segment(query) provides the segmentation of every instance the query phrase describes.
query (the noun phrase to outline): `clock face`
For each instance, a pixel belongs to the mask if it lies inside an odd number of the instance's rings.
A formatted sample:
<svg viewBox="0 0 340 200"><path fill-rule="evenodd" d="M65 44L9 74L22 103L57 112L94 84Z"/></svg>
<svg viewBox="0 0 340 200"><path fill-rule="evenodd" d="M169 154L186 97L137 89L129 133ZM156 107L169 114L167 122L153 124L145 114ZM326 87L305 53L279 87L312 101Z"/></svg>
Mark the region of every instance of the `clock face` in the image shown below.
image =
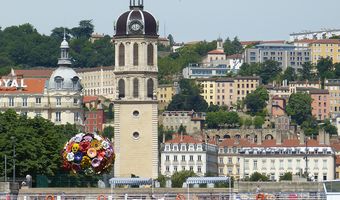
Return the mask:
<svg viewBox="0 0 340 200"><path fill-rule="evenodd" d="M135 20L131 22L129 26L131 32L137 34L135 33L140 33L143 27L142 23L140 21L136 20Z"/></svg>
<svg viewBox="0 0 340 200"><path fill-rule="evenodd" d="M131 29L134 31L138 31L141 27L139 23L134 23L131 25Z"/></svg>

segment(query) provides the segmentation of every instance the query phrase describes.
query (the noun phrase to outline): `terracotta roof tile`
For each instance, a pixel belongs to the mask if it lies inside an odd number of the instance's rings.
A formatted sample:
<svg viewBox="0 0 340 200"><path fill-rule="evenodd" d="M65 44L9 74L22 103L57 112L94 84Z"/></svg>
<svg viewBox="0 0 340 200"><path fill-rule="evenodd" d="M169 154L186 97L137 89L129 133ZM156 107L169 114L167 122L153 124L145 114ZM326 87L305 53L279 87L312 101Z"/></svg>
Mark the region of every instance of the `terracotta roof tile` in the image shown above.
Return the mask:
<svg viewBox="0 0 340 200"><path fill-rule="evenodd" d="M23 76L25 78L50 78L50 77L52 74L54 69L33 69L29 70L14 70L14 73L18 76Z"/></svg>
<svg viewBox="0 0 340 200"><path fill-rule="evenodd" d="M98 99L98 97L96 96L84 96L83 98L83 102L85 103L94 102L92 101L97 101Z"/></svg>
<svg viewBox="0 0 340 200"><path fill-rule="evenodd" d="M181 136L182 135L177 134L173 135L176 136L171 140L169 140L164 143L177 143L175 144L183 143L196 144L203 143L203 142L197 139L195 139L191 136L185 135L184 134L182 139Z"/></svg>
<svg viewBox="0 0 340 200"><path fill-rule="evenodd" d="M10 88L0 87L0 94L42 94L44 93L45 83L47 79L40 78L34 78L30 79L24 79L24 84L28 86L24 88ZM17 81L20 82L20 80Z"/></svg>
<svg viewBox="0 0 340 200"><path fill-rule="evenodd" d="M216 50L218 49L210 51L209 50L208 54L225 54L223 50Z"/></svg>

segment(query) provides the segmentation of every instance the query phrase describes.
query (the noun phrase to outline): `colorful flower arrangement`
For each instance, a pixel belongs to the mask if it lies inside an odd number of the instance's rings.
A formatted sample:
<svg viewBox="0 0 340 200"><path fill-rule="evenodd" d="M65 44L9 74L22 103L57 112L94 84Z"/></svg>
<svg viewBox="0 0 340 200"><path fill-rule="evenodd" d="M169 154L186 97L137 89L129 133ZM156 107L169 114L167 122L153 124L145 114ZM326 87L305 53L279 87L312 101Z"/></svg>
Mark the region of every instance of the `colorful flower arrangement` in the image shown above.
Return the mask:
<svg viewBox="0 0 340 200"><path fill-rule="evenodd" d="M101 136L96 133L89 133L85 134L83 133L79 133L68 141L65 145L63 151L62 150L63 165L62 167L66 170L75 173L83 173L87 175L96 174L100 174L104 172L109 170L114 162L115 156L112 143L108 139Z"/></svg>

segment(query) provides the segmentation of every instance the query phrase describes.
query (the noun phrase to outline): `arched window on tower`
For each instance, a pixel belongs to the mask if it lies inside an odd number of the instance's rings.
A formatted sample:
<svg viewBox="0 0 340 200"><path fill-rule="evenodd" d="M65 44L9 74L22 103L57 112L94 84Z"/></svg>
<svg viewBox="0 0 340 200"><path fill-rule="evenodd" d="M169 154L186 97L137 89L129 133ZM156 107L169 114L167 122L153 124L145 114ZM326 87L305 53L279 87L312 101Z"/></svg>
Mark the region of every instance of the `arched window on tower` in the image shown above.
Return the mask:
<svg viewBox="0 0 340 200"><path fill-rule="evenodd" d="M119 98L124 98L125 96L125 81L122 79L120 79L118 83L119 94Z"/></svg>
<svg viewBox="0 0 340 200"><path fill-rule="evenodd" d="M147 85L147 97L152 98L153 98L154 85L154 81L150 78L149 80L148 78Z"/></svg>
<svg viewBox="0 0 340 200"><path fill-rule="evenodd" d="M134 98L138 98L139 94L139 80L136 78L134 78L133 83L133 96Z"/></svg>
<svg viewBox="0 0 340 200"><path fill-rule="evenodd" d="M147 65L152 65L150 66L154 65L154 48L152 44L148 44L147 49Z"/></svg>
<svg viewBox="0 0 340 200"><path fill-rule="evenodd" d="M139 62L138 64L139 51L138 53L139 50L138 45L136 42L133 47L133 64L134 66L138 66Z"/></svg>
<svg viewBox="0 0 340 200"><path fill-rule="evenodd" d="M119 47L119 66L124 66L125 64L125 48L124 44L120 44Z"/></svg>
<svg viewBox="0 0 340 200"><path fill-rule="evenodd" d="M62 77L59 76L55 77L56 90L57 89L62 89L63 85L63 83L64 79Z"/></svg>

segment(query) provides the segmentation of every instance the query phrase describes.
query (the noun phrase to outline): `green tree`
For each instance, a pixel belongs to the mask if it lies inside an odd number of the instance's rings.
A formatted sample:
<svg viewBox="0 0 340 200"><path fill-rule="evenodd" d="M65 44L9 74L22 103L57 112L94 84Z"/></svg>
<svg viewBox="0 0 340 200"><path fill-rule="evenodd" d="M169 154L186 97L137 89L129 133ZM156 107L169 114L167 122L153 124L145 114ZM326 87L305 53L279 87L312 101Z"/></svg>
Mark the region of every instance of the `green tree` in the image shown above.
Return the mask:
<svg viewBox="0 0 340 200"><path fill-rule="evenodd" d="M227 112L226 114L225 121L224 123L230 127L235 127L240 125L240 118L237 112Z"/></svg>
<svg viewBox="0 0 340 200"><path fill-rule="evenodd" d="M265 119L263 118L265 117L259 116L255 116L254 121L253 119L253 123L256 129L261 129L263 124L264 124Z"/></svg>
<svg viewBox="0 0 340 200"><path fill-rule="evenodd" d="M252 173L249 179L250 181L255 182L260 181L265 181L263 182L268 181L269 181L269 180L268 176L262 174L258 172L254 172L253 175Z"/></svg>
<svg viewBox="0 0 340 200"><path fill-rule="evenodd" d="M242 53L243 48L238 38L236 37L235 37L232 42L228 37L225 41L223 45L224 47L224 52L227 54L225 55L230 55Z"/></svg>
<svg viewBox="0 0 340 200"><path fill-rule="evenodd" d="M288 82L295 81L297 78L295 71L292 67L288 67L284 72L282 76L283 81L284 80L287 80Z"/></svg>
<svg viewBox="0 0 340 200"><path fill-rule="evenodd" d="M172 176L171 179L172 183L172 187L177 188L181 188L183 184L189 176L190 177L194 177L197 175L192 171L188 171L184 170L186 171L175 172Z"/></svg>
<svg viewBox="0 0 340 200"><path fill-rule="evenodd" d="M292 120L296 122L300 126L303 122L312 117L312 106L311 108L312 99L309 94L303 93L295 93L290 96L286 109L287 114L291 116Z"/></svg>
<svg viewBox="0 0 340 200"><path fill-rule="evenodd" d="M336 132L338 132L337 127L331 124L329 120L324 120L324 124L320 126L322 127L320 128L324 128L325 132L329 133L331 135L335 135L339 134Z"/></svg>
<svg viewBox="0 0 340 200"><path fill-rule="evenodd" d="M175 42L173 37L172 34L169 34L167 38L169 41L171 47L174 46Z"/></svg>
<svg viewBox="0 0 340 200"><path fill-rule="evenodd" d="M253 63L249 64L247 63L243 63L241 66L239 71L238 74L242 76L248 76L259 75L260 73L260 71L261 67L259 63Z"/></svg>
<svg viewBox="0 0 340 200"><path fill-rule="evenodd" d="M110 126L106 126L108 127L105 127L102 134L104 134L102 135L110 139L113 138L114 138L114 127Z"/></svg>
<svg viewBox="0 0 340 200"><path fill-rule="evenodd" d="M324 86L324 82L326 78L333 78L334 75L332 71L333 71L333 62L331 58L329 57L325 58L321 58L320 61L319 59L316 66L318 73L318 74L321 79L321 83L323 89Z"/></svg>
<svg viewBox="0 0 340 200"><path fill-rule="evenodd" d="M269 99L269 95L267 90L263 87L259 87L253 92L248 94L245 99L244 102L247 107L247 108L250 113L250 114L254 116L257 113L262 112L262 111L266 106L267 103L266 103Z"/></svg>
<svg viewBox="0 0 340 200"><path fill-rule="evenodd" d="M242 126L245 128L249 128L253 125L253 121L252 118L248 117L245 117L241 119L242 122Z"/></svg>
<svg viewBox="0 0 340 200"><path fill-rule="evenodd" d="M276 79L279 74L280 74L282 70L279 63L276 61L270 60L266 60L266 61L260 64L260 68L259 75L262 79L262 83L265 84L267 84L272 80Z"/></svg>
<svg viewBox="0 0 340 200"><path fill-rule="evenodd" d="M82 38L89 39L94 31L94 25L92 24L92 20L82 20L79 22L79 26L77 27L72 28L71 31L72 35L76 38Z"/></svg>
<svg viewBox="0 0 340 200"><path fill-rule="evenodd" d="M208 106L207 102L204 99L200 94L200 87L192 80L186 79L182 79L180 82L180 86L181 90L180 94L175 95L172 100L168 106L167 110L175 111L180 110L190 111L193 110L197 112L204 112L207 110Z"/></svg>
<svg viewBox="0 0 340 200"><path fill-rule="evenodd" d="M292 172L288 172L284 173L282 176L281 175L279 180L282 181L292 181Z"/></svg>
<svg viewBox="0 0 340 200"><path fill-rule="evenodd" d="M302 64L302 68L299 68L298 71L299 76L299 80L313 80L314 78L312 71L313 71L314 67L314 65L312 63L308 62Z"/></svg>

